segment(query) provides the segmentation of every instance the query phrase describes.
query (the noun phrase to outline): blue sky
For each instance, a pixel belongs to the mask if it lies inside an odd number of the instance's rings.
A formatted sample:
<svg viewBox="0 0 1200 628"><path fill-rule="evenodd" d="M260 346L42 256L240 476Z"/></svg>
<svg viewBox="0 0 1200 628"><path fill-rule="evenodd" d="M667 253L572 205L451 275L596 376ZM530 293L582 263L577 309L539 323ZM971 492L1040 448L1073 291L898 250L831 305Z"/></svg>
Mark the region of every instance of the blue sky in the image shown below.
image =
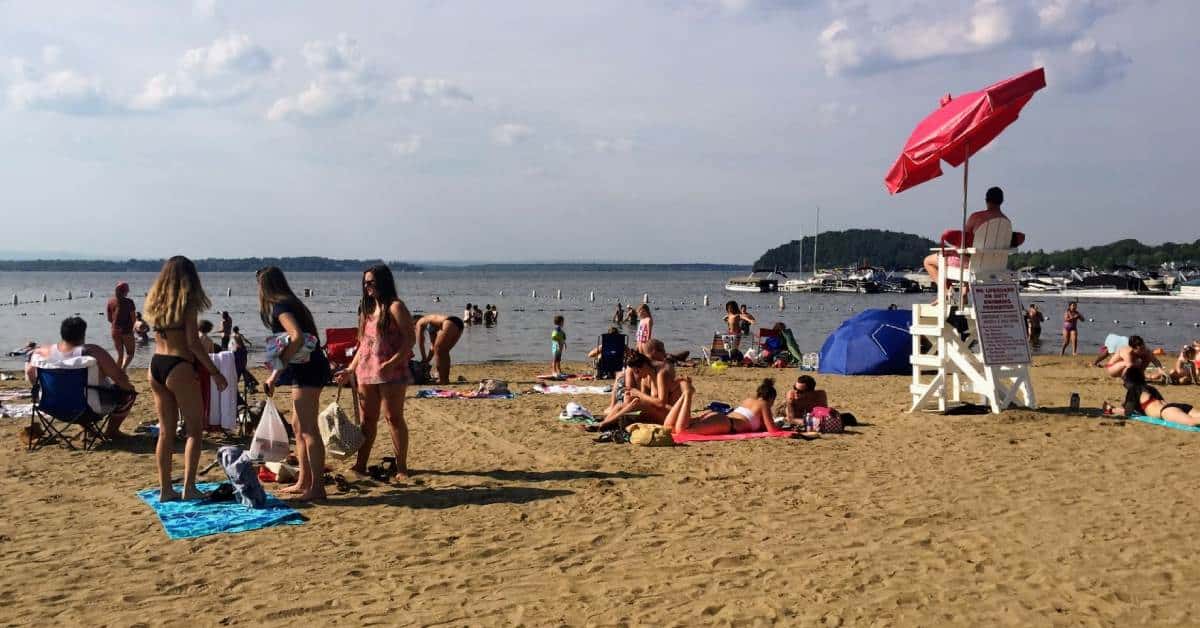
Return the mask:
<svg viewBox="0 0 1200 628"><path fill-rule="evenodd" d="M674 0L631 2L298 2L54 3L0 0L0 133L9 155L0 171L0 198L9 235L4 249L74 251L111 257L305 255L431 260L591 260L749 262L775 244L812 232L815 206L822 207L822 229L877 226L933 236L958 221L960 171L892 197L881 180L916 122L937 106L941 94L969 91L1039 64L1046 66L1049 87L1034 98L1018 122L971 162L973 206L988 185L1004 186L1016 227L1029 233L1028 246L1051 249L1135 237L1149 243L1200 238L1192 184L1199 122L1186 109L1197 97L1200 3L1183 0L999 0L866 2L853 0Z"/></svg>

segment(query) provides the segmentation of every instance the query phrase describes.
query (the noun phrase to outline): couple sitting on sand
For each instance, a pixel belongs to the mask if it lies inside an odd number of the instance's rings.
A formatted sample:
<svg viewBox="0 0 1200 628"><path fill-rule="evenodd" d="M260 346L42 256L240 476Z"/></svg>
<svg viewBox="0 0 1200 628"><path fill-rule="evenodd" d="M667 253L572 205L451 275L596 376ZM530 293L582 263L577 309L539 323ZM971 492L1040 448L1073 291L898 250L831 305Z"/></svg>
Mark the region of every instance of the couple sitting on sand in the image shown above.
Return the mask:
<svg viewBox="0 0 1200 628"><path fill-rule="evenodd" d="M772 408L778 396L772 379L764 379L753 395L744 399L738 407L727 413L706 410L694 415L691 410L695 390L689 377L678 378L674 367L669 361L662 342L656 339L649 343L650 355L634 353L626 360L626 367L616 378L612 402L603 419L598 425L588 427L589 432L621 428L623 418L638 412L637 422L661 424L676 433L718 434L763 431L778 432ZM810 376L802 376L788 394L785 410L789 423L814 407L827 403L824 391L816 390L816 382Z"/></svg>

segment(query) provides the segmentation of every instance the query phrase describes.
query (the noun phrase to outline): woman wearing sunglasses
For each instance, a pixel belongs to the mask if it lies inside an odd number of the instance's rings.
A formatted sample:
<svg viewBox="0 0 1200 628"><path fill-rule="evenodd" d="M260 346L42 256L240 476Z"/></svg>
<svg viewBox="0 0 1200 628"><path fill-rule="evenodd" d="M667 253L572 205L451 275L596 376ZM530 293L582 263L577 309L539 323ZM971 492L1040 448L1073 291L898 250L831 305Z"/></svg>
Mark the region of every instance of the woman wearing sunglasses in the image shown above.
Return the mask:
<svg viewBox="0 0 1200 628"><path fill-rule="evenodd" d="M351 471L360 474L368 474L368 462L375 439L381 410L385 411L391 431L395 457L394 480L407 480L408 429L404 417L405 390L412 381L409 365L414 341L414 325L406 305L398 297L392 273L386 265L379 264L364 271L358 321L359 345L349 366L335 376L340 386L356 380L364 440Z"/></svg>

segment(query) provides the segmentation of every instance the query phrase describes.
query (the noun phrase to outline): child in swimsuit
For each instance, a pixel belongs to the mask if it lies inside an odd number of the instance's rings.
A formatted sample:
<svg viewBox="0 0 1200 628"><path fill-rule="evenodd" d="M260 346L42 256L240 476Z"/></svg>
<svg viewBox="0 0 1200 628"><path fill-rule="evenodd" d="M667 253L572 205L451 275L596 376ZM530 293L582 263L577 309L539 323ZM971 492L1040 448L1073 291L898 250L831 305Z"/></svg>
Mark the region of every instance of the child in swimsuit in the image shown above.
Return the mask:
<svg viewBox="0 0 1200 628"><path fill-rule="evenodd" d="M562 327L565 321L564 316L558 315L553 318L554 328L551 335L551 340L552 362L551 373L556 377L561 375L561 358L566 339L566 335Z"/></svg>

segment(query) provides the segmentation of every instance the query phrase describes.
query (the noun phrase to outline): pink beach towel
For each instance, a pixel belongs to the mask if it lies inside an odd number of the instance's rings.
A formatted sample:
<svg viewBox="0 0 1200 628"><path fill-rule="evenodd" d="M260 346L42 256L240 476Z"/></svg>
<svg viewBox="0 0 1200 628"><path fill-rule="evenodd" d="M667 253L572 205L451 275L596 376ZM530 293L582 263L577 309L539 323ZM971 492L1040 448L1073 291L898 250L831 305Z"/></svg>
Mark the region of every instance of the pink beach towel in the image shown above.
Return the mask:
<svg viewBox="0 0 1200 628"><path fill-rule="evenodd" d="M732 434L705 435L690 433L681 433L673 434L673 439L675 443L697 442L708 441L724 441L758 439L775 438L796 438L798 433L789 431L773 432L764 432L752 432Z"/></svg>

